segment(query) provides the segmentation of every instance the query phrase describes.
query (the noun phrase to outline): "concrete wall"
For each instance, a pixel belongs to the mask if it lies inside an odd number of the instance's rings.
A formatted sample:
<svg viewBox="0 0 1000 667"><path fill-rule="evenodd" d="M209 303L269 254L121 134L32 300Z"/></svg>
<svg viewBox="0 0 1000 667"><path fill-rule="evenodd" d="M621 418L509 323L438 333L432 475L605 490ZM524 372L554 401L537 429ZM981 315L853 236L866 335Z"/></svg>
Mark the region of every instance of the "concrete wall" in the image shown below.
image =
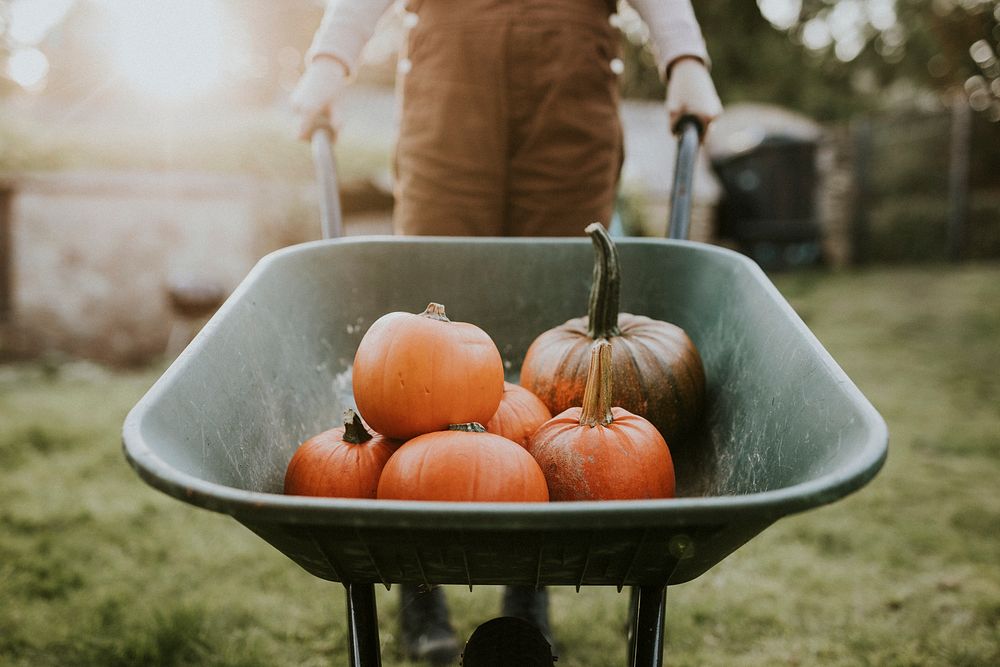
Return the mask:
<svg viewBox="0 0 1000 667"><path fill-rule="evenodd" d="M263 254L283 245L305 239L301 220L290 219L290 212L303 211L302 191L241 177L197 174L149 174L69 173L21 177L4 185L12 194L8 211L9 245L7 256L10 300L0 345L7 353L28 354L51 350L116 363L137 362L163 353L172 328L179 321L170 308L166 289L172 280L218 285L226 294L235 287Z"/></svg>

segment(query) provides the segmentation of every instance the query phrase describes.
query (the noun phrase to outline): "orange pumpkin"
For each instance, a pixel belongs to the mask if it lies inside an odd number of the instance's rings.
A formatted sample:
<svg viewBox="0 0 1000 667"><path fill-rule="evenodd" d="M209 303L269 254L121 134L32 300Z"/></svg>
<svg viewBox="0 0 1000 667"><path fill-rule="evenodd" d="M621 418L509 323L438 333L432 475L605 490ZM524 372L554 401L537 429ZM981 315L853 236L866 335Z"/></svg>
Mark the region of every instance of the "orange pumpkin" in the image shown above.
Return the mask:
<svg viewBox="0 0 1000 667"><path fill-rule="evenodd" d="M503 394L504 370L500 353L489 335L473 324L449 321L442 305L431 303L421 315L397 312L384 315L372 324L360 343L355 357L352 378L354 396L358 408L372 428L388 437L405 440L428 432L444 430L450 423L487 422L497 410Z"/></svg>
<svg viewBox="0 0 1000 667"><path fill-rule="evenodd" d="M349 409L344 412L344 426L331 429L310 438L301 444L293 456L287 468L284 483L284 493L294 495L357 498L375 498L379 478L386 462L401 443L389 439L381 435L373 435L367 431L358 415Z"/></svg>
<svg viewBox="0 0 1000 667"><path fill-rule="evenodd" d="M500 435L526 447L529 438L541 424L551 419L552 415L544 403L528 390L516 384L505 382L503 398L497 411L485 426L488 432Z"/></svg>
<svg viewBox="0 0 1000 667"><path fill-rule="evenodd" d="M449 430L424 434L409 441L399 448L386 464L379 482L377 498L384 499L436 501L505 502L544 502L548 500L546 481L537 463L524 448L501 436L487 432L481 424L450 425Z"/></svg>
<svg viewBox="0 0 1000 667"><path fill-rule="evenodd" d="M612 344L602 340L593 347L583 406L568 409L540 427L529 441L529 451L539 464L546 478L551 501L645 499L673 497L675 488L674 468L668 447L662 436L650 422L619 407L611 407L612 365Z"/></svg>
<svg viewBox="0 0 1000 667"><path fill-rule="evenodd" d="M690 433L700 418L704 406L706 379L700 354L687 333L676 325L642 316L619 312L620 271L617 250L602 225L595 223L585 229L593 241L596 253L588 316L571 320L538 336L529 347L523 363L520 383L543 401L554 415L582 403L591 347L597 340L608 340L614 348L614 380L616 404L651 421L668 442L675 443Z"/></svg>

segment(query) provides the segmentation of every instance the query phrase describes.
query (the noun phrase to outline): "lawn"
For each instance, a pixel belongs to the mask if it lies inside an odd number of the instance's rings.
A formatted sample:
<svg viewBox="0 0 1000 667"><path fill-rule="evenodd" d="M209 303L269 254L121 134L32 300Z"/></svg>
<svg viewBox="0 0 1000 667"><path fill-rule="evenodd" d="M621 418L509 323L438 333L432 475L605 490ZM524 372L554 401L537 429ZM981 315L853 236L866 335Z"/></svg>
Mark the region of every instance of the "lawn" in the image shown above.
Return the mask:
<svg viewBox="0 0 1000 667"><path fill-rule="evenodd" d="M1000 665L1000 361L1000 264L959 267L942 266L836 273L812 272L776 277L778 286L832 354L887 419L891 435L890 456L882 473L862 491L836 504L780 521L698 580L669 590L666 663L674 665ZM122 419L162 369L114 372L83 363L29 363L0 368L0 665L43 667L61 665L325 665L346 663L343 598L340 586L313 578L231 519L187 506L146 487L125 463L118 438ZM606 589L559 589L553 592L554 626L563 650L559 666L623 665L622 628L628 596ZM476 625L498 613L498 588L448 588L459 631L466 637ZM379 590L384 665L399 665L394 634L395 591Z"/></svg>

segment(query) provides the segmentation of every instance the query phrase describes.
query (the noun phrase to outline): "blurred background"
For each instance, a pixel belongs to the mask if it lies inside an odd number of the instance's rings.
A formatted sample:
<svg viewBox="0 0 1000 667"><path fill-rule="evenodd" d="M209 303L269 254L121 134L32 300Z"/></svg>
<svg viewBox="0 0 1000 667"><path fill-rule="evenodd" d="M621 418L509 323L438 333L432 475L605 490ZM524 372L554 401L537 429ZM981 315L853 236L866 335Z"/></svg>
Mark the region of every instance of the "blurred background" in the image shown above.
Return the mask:
<svg viewBox="0 0 1000 667"><path fill-rule="evenodd" d="M229 292L261 255L277 247L318 237L317 199L307 146L296 141L287 102L323 8L320 1L184 0L162 3L133 0L4 0L0 9L0 352L30 355L54 350L116 363L142 363L167 349L173 321ZM995 2L971 0L733 0L699 4L698 11L711 53L714 78L728 110L709 136L698 178L692 237L741 249L768 269L1000 257L1000 10ZM387 13L365 54L365 65L344 104L344 127L337 147L349 233L387 233L392 200L390 158L395 137L394 74L404 9ZM665 90L653 66L644 25L624 3L619 15L625 66L621 79L627 155L618 218L628 234L660 235L665 225L674 152L661 105Z"/></svg>
<svg viewBox="0 0 1000 667"><path fill-rule="evenodd" d="M344 662L340 594L297 569L233 522L184 506L145 487L124 463L117 438L125 413L264 253L320 236L318 197L308 145L299 141L287 101L324 8L321 0L0 0L0 600L0 665L326 664ZM741 250L760 264L813 331L888 420L893 442L888 466L868 489L837 506L783 521L707 575L670 593L667 659L675 664L978 665L1000 664L1000 498L996 492L1000 455L1000 2L983 0L715 0L694 3L712 56L712 73L727 110L708 136L697 173L692 238ZM344 125L336 147L347 234L391 233L396 53L404 36L402 7L385 15L344 104ZM624 65L621 77L627 155L615 225L626 234L663 235L675 151L644 26L624 2L618 14ZM557 635L569 649L559 665L620 664L624 600L613 591L558 592L553 599ZM453 599L465 636L497 607L497 591L479 590ZM381 634L392 665L393 625L387 621ZM391 619L396 596L381 592L380 608Z"/></svg>

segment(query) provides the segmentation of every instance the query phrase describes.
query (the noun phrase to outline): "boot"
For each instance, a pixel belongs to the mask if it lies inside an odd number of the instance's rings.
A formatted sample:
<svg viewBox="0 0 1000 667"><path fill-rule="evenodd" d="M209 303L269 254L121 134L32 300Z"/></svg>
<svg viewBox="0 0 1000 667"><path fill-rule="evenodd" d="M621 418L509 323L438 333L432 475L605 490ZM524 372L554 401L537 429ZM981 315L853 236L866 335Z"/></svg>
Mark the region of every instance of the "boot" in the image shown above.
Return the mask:
<svg viewBox="0 0 1000 667"><path fill-rule="evenodd" d="M459 646L449 619L449 614L443 589L435 587L429 590L422 586L405 584L400 586L400 603L399 612L400 634L400 644L406 658L412 660L426 660L435 665L455 664L459 653Z"/></svg>
<svg viewBox="0 0 1000 667"><path fill-rule="evenodd" d="M547 589L543 588L539 589L529 586L507 586L504 590L502 605L502 615L516 617L532 623L542 634L555 653L555 644L549 622L549 598Z"/></svg>

